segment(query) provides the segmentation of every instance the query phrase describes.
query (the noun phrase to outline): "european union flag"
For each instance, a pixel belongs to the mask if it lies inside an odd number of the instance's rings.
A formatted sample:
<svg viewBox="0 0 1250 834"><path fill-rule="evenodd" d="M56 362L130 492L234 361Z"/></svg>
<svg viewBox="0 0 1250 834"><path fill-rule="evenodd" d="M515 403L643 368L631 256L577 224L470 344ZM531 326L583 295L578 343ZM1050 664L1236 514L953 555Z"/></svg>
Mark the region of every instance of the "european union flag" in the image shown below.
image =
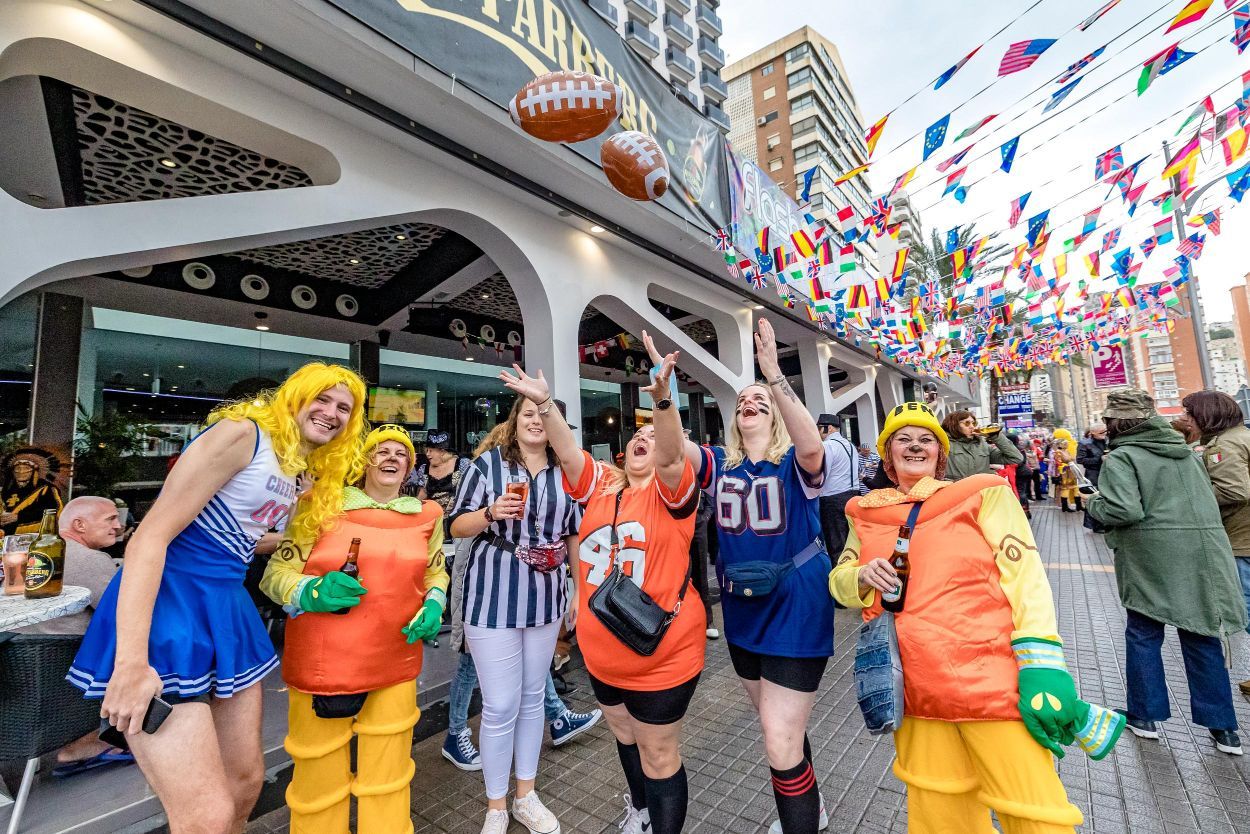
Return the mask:
<svg viewBox="0 0 1250 834"><path fill-rule="evenodd" d="M1133 259L1131 248L1125 248L1114 255L1114 259L1112 265L1112 269L1117 273L1121 275L1126 275L1131 268Z"/></svg>
<svg viewBox="0 0 1250 834"><path fill-rule="evenodd" d="M1250 164L1230 174L1226 177L1230 190L1230 197L1240 204L1246 192L1250 187Z"/></svg>
<svg viewBox="0 0 1250 834"><path fill-rule="evenodd" d="M932 154L944 144L949 124L950 115L948 114L936 122L926 130L923 155L923 160L927 160Z"/></svg>
<svg viewBox="0 0 1250 834"><path fill-rule="evenodd" d="M1049 209L1029 219L1028 223L1027 238L1030 246L1034 246L1045 225L1048 218Z"/></svg>
<svg viewBox="0 0 1250 834"><path fill-rule="evenodd" d="M1018 136L1001 145L1000 149L1002 158L1001 168L1005 172L1010 172L1013 163L1020 137Z"/></svg>
<svg viewBox="0 0 1250 834"><path fill-rule="evenodd" d="M946 239L945 249L947 254L952 254L959 244L959 233L960 227L957 226L948 231Z"/></svg>

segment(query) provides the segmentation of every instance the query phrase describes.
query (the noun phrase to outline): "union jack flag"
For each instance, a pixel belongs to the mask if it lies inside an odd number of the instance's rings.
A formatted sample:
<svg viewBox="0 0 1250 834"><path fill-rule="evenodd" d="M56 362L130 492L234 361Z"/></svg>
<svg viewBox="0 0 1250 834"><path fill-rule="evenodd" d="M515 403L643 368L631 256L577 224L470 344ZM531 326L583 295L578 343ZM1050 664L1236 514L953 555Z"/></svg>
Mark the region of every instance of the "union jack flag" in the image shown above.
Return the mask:
<svg viewBox="0 0 1250 834"><path fill-rule="evenodd" d="M729 232L725 229L718 229L713 236L713 244L717 250L722 252L729 251L732 247L732 241Z"/></svg>
<svg viewBox="0 0 1250 834"><path fill-rule="evenodd" d="M1100 155L1096 159L1095 174L1095 178L1099 181L1110 174L1123 168L1124 162L1121 146L1117 145Z"/></svg>

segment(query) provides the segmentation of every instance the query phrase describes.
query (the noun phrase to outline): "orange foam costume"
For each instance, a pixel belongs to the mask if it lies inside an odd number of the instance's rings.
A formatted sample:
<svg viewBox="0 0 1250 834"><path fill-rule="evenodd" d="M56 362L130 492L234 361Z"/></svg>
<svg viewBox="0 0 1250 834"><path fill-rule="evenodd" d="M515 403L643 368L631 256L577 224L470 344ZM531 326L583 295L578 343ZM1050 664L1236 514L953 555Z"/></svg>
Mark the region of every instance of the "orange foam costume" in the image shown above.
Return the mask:
<svg viewBox="0 0 1250 834"><path fill-rule="evenodd" d="M311 547L287 540L268 566L261 589L296 615L288 622L282 671L289 688L289 729L285 745L295 764L287 794L292 834L348 834L350 795L357 796L358 834L403 834L411 831L410 784L416 769L411 757L412 729L419 719L416 683L422 665L422 643L408 644L403 630L428 595L445 600L448 578L443 561L443 511L435 502L402 496L382 505L354 486L344 489L344 513L335 528L322 534ZM360 538L359 579L367 591L347 614L300 612L295 606L305 584L342 567L352 538ZM355 716L325 719L317 714L315 699L368 693ZM351 771L350 742L357 737L357 771Z"/></svg>

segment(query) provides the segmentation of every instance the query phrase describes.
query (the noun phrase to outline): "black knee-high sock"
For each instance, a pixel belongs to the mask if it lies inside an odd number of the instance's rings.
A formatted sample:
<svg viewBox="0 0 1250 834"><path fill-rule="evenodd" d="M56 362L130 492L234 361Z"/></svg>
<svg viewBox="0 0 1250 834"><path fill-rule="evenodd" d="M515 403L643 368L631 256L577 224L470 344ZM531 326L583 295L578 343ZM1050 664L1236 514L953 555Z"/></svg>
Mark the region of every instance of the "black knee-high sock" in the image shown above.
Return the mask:
<svg viewBox="0 0 1250 834"><path fill-rule="evenodd" d="M688 786L685 768L681 766L678 771L669 777L661 779L646 778L646 794L652 834L680 834L686 818L688 802Z"/></svg>
<svg viewBox="0 0 1250 834"><path fill-rule="evenodd" d="M805 731L803 749L804 757L808 762L814 765L814 760L810 740L807 733Z"/></svg>
<svg viewBox="0 0 1250 834"><path fill-rule="evenodd" d="M773 790L781 824L784 834L816 834L819 818L819 799L818 788L811 762L805 759L798 766L785 770L771 769Z"/></svg>
<svg viewBox="0 0 1250 834"><path fill-rule="evenodd" d="M639 749L637 745L625 745L617 741L618 754L630 791L631 803L636 810L642 810L647 807L647 781L643 771Z"/></svg>

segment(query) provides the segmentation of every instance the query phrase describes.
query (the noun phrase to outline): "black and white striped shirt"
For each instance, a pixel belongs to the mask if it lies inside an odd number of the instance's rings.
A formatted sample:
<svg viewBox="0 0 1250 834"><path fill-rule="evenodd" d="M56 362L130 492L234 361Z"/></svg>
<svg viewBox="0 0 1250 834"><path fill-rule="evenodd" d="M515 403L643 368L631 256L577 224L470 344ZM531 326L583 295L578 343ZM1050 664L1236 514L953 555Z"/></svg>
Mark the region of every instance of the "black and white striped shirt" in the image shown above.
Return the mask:
<svg viewBox="0 0 1250 834"><path fill-rule="evenodd" d="M470 560L465 578L463 598L463 623L486 628L513 628L542 626L563 618L567 605L567 566L545 573L532 569L510 552L491 543L486 536L492 533L509 542L523 546L551 543L576 534L580 518L580 509L563 489L561 471L552 458L548 466L532 477L524 518L517 520L499 520L490 524L485 532L466 543ZM509 475L526 476L526 468L505 461L498 447L481 455L464 473L449 515L453 519L462 514L480 510L494 503L505 491Z"/></svg>

